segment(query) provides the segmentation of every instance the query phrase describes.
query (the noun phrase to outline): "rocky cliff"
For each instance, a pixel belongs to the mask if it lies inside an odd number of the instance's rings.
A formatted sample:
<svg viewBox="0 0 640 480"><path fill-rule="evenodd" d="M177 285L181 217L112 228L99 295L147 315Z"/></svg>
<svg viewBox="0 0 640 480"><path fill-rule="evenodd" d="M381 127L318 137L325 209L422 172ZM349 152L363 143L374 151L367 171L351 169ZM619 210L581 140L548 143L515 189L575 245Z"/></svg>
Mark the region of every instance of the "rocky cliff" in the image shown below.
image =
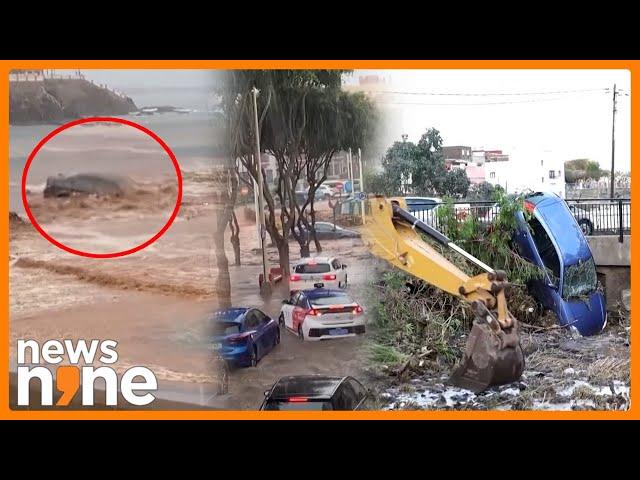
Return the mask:
<svg viewBox="0 0 640 480"><path fill-rule="evenodd" d="M47 79L40 82L10 82L10 124L58 123L83 117L101 115L123 115L138 109L131 98L120 96L109 90L82 79Z"/></svg>

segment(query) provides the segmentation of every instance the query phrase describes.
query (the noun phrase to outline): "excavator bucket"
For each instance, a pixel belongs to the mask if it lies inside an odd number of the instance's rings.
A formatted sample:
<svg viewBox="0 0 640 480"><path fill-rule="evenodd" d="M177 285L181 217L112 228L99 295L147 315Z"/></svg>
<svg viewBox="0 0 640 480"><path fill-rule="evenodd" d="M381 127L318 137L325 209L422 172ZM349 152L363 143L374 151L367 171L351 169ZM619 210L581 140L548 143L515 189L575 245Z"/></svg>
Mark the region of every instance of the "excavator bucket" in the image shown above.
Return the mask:
<svg viewBox="0 0 640 480"><path fill-rule="evenodd" d="M477 319L474 323L468 339L465 352L461 363L451 376L450 382L456 386L470 390L477 394L491 386L495 386L513 382L519 379L524 369L524 355L519 340L516 320L509 330L494 330L485 320Z"/></svg>

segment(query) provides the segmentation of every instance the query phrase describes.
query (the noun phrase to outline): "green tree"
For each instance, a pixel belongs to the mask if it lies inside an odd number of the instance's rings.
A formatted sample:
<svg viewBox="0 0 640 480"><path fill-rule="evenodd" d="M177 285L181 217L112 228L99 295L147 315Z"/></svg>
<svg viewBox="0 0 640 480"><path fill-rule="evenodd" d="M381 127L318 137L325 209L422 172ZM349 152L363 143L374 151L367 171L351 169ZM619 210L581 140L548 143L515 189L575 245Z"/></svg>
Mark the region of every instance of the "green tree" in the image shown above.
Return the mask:
<svg viewBox="0 0 640 480"><path fill-rule="evenodd" d="M347 147L363 147L372 118L373 106L363 95L345 93L340 90L342 75L347 71L335 70L246 70L224 72L219 92L223 100L223 113L228 118L230 151L241 163L255 180L262 165L253 156L254 134L251 88L256 87L260 92L258 103L261 149L276 159L275 189L272 193L266 184L263 190L266 206L266 228L279 253L279 262L285 274L289 274L289 239L292 235L300 245L302 255L309 255L309 239L307 235L300 235L301 227L312 232L315 214L312 202L314 192L326 178L328 165L337 150ZM300 178L305 178L311 186L310 200L300 204L295 192ZM321 247L316 239L316 248Z"/></svg>
<svg viewBox="0 0 640 480"><path fill-rule="evenodd" d="M313 239L317 253L323 250L315 232L315 214L314 201L316 191L327 178L329 167L335 153L341 150L364 148L369 144L377 123L377 114L374 104L362 93L349 93L335 90L315 89L308 96L308 121L303 143L303 162L306 180L309 186L307 200L298 209L298 229L293 231L294 237L304 230L311 232L311 236L296 237L300 245L302 256L309 256L309 241Z"/></svg>
<svg viewBox="0 0 640 480"><path fill-rule="evenodd" d="M421 151L415 143L404 140L400 142L396 142L388 149L382 162L383 171L387 184L387 191L394 192L394 194L403 193L413 193L413 191L407 192L407 185L415 172L421 156Z"/></svg>
<svg viewBox="0 0 640 480"><path fill-rule="evenodd" d="M609 172L601 169L599 163L595 161L587 159L577 159L564 162L565 174L565 178L568 183L574 183L579 180L598 179L609 174Z"/></svg>
<svg viewBox="0 0 640 480"><path fill-rule="evenodd" d="M457 198L462 198L466 196L470 186L470 182L465 171L461 169L453 169L449 171L446 171L444 176L441 179L437 187L437 191L439 195Z"/></svg>
<svg viewBox="0 0 640 480"><path fill-rule="evenodd" d="M388 149L382 162L383 172L380 178L375 174L369 179L368 186L373 184L385 194L405 194L450 196L458 198L464 197L467 193L470 183L466 173L462 170L447 170L442 149L443 141L439 131L434 128L430 128L422 136L417 145L404 139L400 142L396 142Z"/></svg>
<svg viewBox="0 0 640 480"><path fill-rule="evenodd" d="M467 193L466 198L469 201L493 201L497 191L504 191L500 185L495 185L485 181L478 184L471 185Z"/></svg>

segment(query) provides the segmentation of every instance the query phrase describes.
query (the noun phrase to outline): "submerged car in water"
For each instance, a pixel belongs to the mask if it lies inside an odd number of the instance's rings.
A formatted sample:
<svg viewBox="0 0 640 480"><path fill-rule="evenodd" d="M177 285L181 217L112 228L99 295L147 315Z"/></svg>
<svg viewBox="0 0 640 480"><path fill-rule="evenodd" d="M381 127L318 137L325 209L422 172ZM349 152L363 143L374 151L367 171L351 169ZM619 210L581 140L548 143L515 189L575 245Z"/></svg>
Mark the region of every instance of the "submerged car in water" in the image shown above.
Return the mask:
<svg viewBox="0 0 640 480"><path fill-rule="evenodd" d="M576 329L582 336L592 335L601 331L606 324L607 317L605 296L599 288L595 262L588 243L581 228L564 201L555 195L543 193L535 193L525 198L525 207L531 214L527 220L522 212L517 212L517 229L515 241L520 254L527 260L544 269L544 277L531 281L530 288L532 295L546 308L555 312L561 325Z"/></svg>
<svg viewBox="0 0 640 480"><path fill-rule="evenodd" d="M352 377L346 377L315 375L302 375L298 376L289 376L280 378L270 389L264 392L265 398L259 410L357 410L362 409L369 395L368 391L359 381Z"/></svg>
<svg viewBox="0 0 640 480"><path fill-rule="evenodd" d="M280 343L280 330L276 321L256 308L231 308L214 312L209 318L213 334L211 340L214 352L231 366L235 367L256 366L260 360Z"/></svg>

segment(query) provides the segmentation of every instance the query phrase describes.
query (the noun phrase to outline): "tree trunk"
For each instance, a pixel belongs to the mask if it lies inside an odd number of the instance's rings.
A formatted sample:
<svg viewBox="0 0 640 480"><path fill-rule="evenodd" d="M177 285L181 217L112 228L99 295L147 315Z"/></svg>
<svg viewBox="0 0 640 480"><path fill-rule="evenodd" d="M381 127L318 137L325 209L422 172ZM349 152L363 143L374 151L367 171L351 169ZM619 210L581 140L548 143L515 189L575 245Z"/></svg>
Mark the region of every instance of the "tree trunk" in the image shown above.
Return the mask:
<svg viewBox="0 0 640 480"><path fill-rule="evenodd" d="M234 210L231 215L229 223L231 234L230 240L232 244L234 252L235 262L235 266L241 266L240 238L239 237L240 230L236 215Z"/></svg>
<svg viewBox="0 0 640 480"><path fill-rule="evenodd" d="M315 229L315 224L316 222L314 205L313 200L310 207L311 227L311 232L315 246L316 251L317 253L321 253L322 252L322 248L317 236ZM335 226L335 221L334 224Z"/></svg>
<svg viewBox="0 0 640 480"><path fill-rule="evenodd" d="M282 268L283 275L288 278L290 274L290 259L289 245L287 241L281 238L277 240L277 248L278 250L280 267Z"/></svg>
<svg viewBox="0 0 640 480"><path fill-rule="evenodd" d="M214 234L214 244L217 272L216 299L218 308L229 308L231 305L231 286L229 270L229 265L224 246L225 234L225 229L228 222L227 216L228 212L224 206L220 206L217 215L216 228Z"/></svg>

